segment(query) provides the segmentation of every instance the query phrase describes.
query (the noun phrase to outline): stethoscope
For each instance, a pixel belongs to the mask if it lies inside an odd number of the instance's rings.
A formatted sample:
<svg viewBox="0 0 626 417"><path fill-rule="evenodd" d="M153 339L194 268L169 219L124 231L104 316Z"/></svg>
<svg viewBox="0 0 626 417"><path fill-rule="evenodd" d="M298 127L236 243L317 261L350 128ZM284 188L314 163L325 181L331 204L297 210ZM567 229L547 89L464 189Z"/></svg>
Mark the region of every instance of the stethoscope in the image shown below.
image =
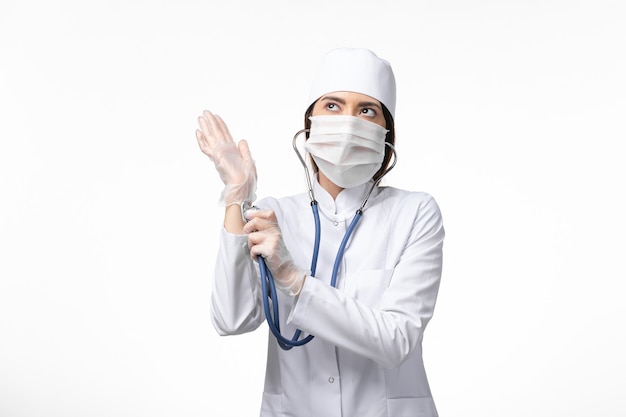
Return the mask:
<svg viewBox="0 0 626 417"><path fill-rule="evenodd" d="M261 278L262 296L263 306L266 320L271 331L276 338L279 346L286 351L296 346L301 346L311 341L315 337L309 334L301 340L302 331L298 328L290 340L280 333L278 298L274 279L262 256L257 256ZM343 238L336 255L332 272L330 286L336 287L339 268L348 242L362 216L364 208L372 192L381 179L394 168L397 158L394 146L385 141L385 145L391 149L394 157L391 166L373 183L354 216ZM304 168L308 190L315 226L315 237L310 271L313 278L315 275L319 251L321 230L318 203L315 198L311 178L305 161L297 147L297 139L301 134L309 131L309 129L302 129L295 134L292 141L292 146ZM246 220L246 211L258 209L247 201L241 204L242 217Z"/></svg>

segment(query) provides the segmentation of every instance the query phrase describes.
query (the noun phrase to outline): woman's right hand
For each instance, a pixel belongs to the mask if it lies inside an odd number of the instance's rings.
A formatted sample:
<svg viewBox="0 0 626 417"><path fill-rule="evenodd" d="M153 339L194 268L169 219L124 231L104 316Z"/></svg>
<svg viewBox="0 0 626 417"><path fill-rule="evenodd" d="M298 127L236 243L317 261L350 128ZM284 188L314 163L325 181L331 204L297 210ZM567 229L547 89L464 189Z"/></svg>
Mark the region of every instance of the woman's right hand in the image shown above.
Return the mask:
<svg viewBox="0 0 626 417"><path fill-rule="evenodd" d="M226 125L220 117L205 110L198 119L200 129L196 131L196 137L201 150L212 160L225 186L220 198L219 203L224 206L241 203L245 201L254 202L256 198L256 168L246 141L242 139L237 146L232 138Z"/></svg>
<svg viewBox="0 0 626 417"><path fill-rule="evenodd" d="M293 296L298 295L303 285L306 278L306 272L295 264L283 240L282 235L275 213L270 210L253 210L246 215L250 219L243 227L243 232L248 235L248 244L252 258L257 260L258 256L262 256L273 275L276 285L279 289L289 295Z"/></svg>

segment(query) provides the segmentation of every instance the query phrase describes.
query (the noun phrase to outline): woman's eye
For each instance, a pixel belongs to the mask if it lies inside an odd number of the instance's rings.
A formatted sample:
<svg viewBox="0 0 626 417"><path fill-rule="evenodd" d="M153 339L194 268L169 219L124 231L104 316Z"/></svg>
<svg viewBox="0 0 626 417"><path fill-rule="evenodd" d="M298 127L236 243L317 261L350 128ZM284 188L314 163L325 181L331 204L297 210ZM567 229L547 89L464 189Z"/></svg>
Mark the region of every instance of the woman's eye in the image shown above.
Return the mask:
<svg viewBox="0 0 626 417"><path fill-rule="evenodd" d="M326 106L327 111L328 110L335 111L337 110L337 105L334 103L328 103Z"/></svg>
<svg viewBox="0 0 626 417"><path fill-rule="evenodd" d="M361 113L365 115L370 117L374 117L376 116L376 112L373 109L369 108L365 108L361 110Z"/></svg>

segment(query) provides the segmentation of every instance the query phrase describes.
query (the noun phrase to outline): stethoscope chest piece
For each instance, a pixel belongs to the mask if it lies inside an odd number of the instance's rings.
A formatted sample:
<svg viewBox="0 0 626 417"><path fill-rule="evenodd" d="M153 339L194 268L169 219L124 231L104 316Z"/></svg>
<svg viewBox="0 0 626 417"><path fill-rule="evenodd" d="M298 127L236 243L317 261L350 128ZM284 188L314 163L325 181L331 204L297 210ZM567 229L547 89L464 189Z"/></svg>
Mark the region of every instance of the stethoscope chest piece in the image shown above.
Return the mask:
<svg viewBox="0 0 626 417"><path fill-rule="evenodd" d="M253 205L249 201L245 201L240 204L240 210L243 222L245 223L249 221L250 219L248 215L251 211L252 212L259 210L259 208Z"/></svg>

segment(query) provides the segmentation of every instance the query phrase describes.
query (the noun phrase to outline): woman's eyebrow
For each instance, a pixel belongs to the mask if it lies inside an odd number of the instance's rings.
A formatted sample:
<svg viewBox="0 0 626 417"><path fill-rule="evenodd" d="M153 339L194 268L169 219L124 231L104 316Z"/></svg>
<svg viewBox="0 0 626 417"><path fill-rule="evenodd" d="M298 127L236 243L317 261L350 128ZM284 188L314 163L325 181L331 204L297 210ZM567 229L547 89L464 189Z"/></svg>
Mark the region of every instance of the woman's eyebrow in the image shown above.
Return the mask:
<svg viewBox="0 0 626 417"><path fill-rule="evenodd" d="M320 101L335 101L345 106L346 102L343 98L332 96L326 96L320 99ZM375 107L381 109L382 109L381 105L379 103L371 101L365 101L363 102L359 102L358 105L360 107Z"/></svg>
<svg viewBox="0 0 626 417"><path fill-rule="evenodd" d="M382 108L380 104L376 102L367 101L365 102L361 102L359 103L359 107L374 107L378 108L382 110Z"/></svg>
<svg viewBox="0 0 626 417"><path fill-rule="evenodd" d="M322 98L321 101L336 101L341 104L345 104L347 102L341 98L333 96L326 96Z"/></svg>

